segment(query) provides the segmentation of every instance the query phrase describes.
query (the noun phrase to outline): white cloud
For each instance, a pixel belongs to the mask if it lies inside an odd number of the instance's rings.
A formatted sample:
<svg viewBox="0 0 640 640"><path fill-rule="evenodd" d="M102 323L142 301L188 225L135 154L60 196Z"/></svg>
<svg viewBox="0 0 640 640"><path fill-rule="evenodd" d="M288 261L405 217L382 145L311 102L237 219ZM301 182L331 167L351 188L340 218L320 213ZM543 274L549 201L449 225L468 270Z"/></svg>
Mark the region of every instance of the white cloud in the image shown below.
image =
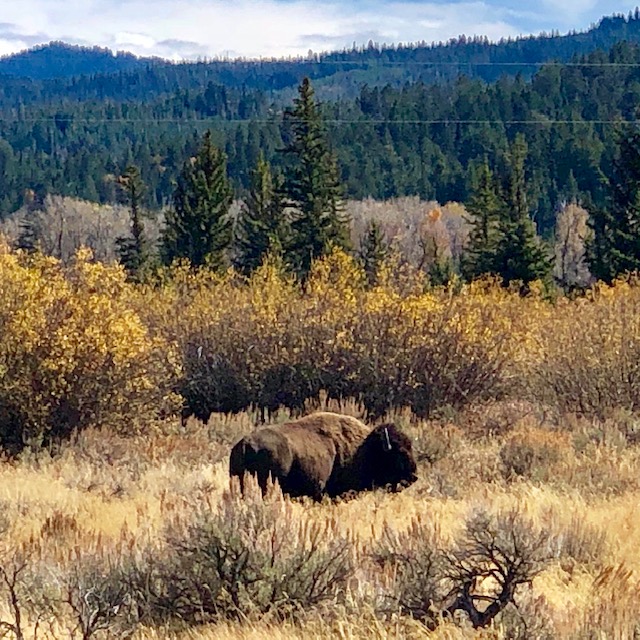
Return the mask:
<svg viewBox="0 0 640 640"><path fill-rule="evenodd" d="M22 49L27 48L26 43L19 41L7 41L0 38L0 56L8 55L18 50Z"/></svg>
<svg viewBox="0 0 640 640"><path fill-rule="evenodd" d="M578 16L594 9L598 4L598 0L543 0L542 4L550 10L559 14L574 15Z"/></svg>
<svg viewBox="0 0 640 640"><path fill-rule="evenodd" d="M117 32L114 36L114 41L119 49L124 48L152 49L156 45L156 40L149 35L141 33L123 32Z"/></svg>
<svg viewBox="0 0 640 640"><path fill-rule="evenodd" d="M221 55L280 56L306 54L309 48L318 51L365 43L370 39L380 42L444 41L459 35L485 35L492 39L549 29L583 28L605 13L628 10L626 3L609 0L540 0L540 4L520 9L518 0L450 1L421 2L382 0L353 2L298 0L156 0L22 0L3 3L2 24L11 26L11 32L0 27L0 55L54 39L130 50L141 55L160 55L172 58ZM567 23L569 19L582 22Z"/></svg>
<svg viewBox="0 0 640 640"><path fill-rule="evenodd" d="M558 22L566 24L570 29L573 22L578 21L584 21L586 27L586 22L596 22L602 17L616 13L627 14L635 9L638 1L622 2L618 0L542 0L542 9L541 13L547 14L548 18L555 18Z"/></svg>

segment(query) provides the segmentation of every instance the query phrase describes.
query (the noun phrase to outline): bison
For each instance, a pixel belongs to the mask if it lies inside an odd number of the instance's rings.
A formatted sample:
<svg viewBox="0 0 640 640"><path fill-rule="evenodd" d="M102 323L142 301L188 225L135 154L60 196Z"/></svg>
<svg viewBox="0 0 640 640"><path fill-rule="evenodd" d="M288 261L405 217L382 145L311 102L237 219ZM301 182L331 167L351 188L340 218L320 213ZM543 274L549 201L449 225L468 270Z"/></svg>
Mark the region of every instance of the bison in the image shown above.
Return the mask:
<svg viewBox="0 0 640 640"><path fill-rule="evenodd" d="M264 494L269 477L278 482L283 492L293 497L309 496L318 501L323 494L333 497L349 492L390 486L396 491L417 481L416 464L412 451L411 440L391 422L372 429L355 418L330 412L317 412L297 420L280 425L260 428L240 440L232 449L230 456L230 475L239 477L241 487L244 492L244 477L247 473L255 476Z"/></svg>

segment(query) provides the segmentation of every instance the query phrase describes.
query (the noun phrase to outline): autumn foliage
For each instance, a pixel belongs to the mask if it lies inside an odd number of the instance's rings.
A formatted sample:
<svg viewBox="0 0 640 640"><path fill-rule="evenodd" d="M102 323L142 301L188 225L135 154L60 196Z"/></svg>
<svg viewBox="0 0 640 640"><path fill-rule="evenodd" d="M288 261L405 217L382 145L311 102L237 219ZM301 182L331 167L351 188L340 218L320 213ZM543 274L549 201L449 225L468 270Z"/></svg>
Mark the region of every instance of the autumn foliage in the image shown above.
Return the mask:
<svg viewBox="0 0 640 640"><path fill-rule="evenodd" d="M5 445L51 442L92 424L127 431L147 426L158 416L177 415L181 405L205 421L212 412L235 412L255 406L265 414L282 406L300 411L324 392L332 399L356 398L373 418L395 408L408 407L423 418L448 408L457 409L474 402L512 396L528 398L565 411L594 415L619 406L637 409L640 377L637 373L640 291L634 278L595 288L585 298L550 301L534 288L526 298L489 280L434 288L420 271L390 260L381 267L376 286L370 287L358 261L338 250L315 262L304 285L292 278L277 259L270 258L248 279L232 271L220 274L178 263L165 270L153 284L128 283L121 267L93 261L90 252L81 250L67 266L52 258L13 251L4 243L0 251L0 436Z"/></svg>
<svg viewBox="0 0 640 640"><path fill-rule="evenodd" d="M89 251L80 251L67 268L54 258L11 251L6 244L0 244L0 298L3 302L0 311L0 439L5 446L19 449L25 444L49 443L90 425L132 430L159 413L175 410L177 399L171 391L180 365L176 349L161 336L153 336L130 304L130 288L121 269L92 261Z"/></svg>
<svg viewBox="0 0 640 640"><path fill-rule="evenodd" d="M212 411L237 411L252 405L270 411L282 406L298 410L324 390L332 398L354 397L363 401L370 415L380 415L391 408L408 406L421 416L447 405L458 407L475 400L501 396L510 392L528 345L535 345L528 317L544 302L534 297L524 300L488 282L464 287L458 292L443 288L428 290L426 279L414 270L384 266L375 288L367 288L363 269L345 253L338 251L315 263L304 286L285 274L277 260L269 260L247 280L232 273L219 277L175 267L167 286L137 291L137 306L146 325L176 345L183 357L183 375L179 389L196 414L205 419Z"/></svg>

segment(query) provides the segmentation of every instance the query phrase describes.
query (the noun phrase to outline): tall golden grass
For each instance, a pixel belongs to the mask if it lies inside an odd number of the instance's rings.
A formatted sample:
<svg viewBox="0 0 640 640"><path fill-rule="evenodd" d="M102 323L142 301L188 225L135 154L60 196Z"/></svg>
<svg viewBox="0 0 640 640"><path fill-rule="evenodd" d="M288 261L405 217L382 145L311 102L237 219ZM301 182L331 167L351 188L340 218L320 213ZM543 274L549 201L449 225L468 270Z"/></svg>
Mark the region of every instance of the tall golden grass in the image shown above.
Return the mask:
<svg viewBox="0 0 640 640"><path fill-rule="evenodd" d="M193 419L179 436L169 426L150 435L129 436L89 429L55 455L31 452L0 466L0 501L3 511L0 556L4 570L25 559L27 568L20 578L25 633L32 632L39 613L38 638L78 637L76 613L64 602L65 588L77 595L129 572L132 563L144 567L150 557L163 568L170 563L171 544L178 543L184 555L193 541L194 526L205 533L217 522L230 544L232 531L246 537L252 550L269 555L275 545L277 562L287 562L297 550L309 549L318 529L320 550L345 539L354 565L346 583L326 600L305 609L243 609L242 615L229 614L200 625L180 624L176 619L145 621L135 626L136 638L252 638L269 632L280 638L322 637L363 638L445 638L582 637L631 638L640 622L638 510L640 459L634 445L598 444L598 455L582 449L576 435L585 425L563 424L567 437L557 438L558 425L540 421L525 407L503 404L474 408L455 417L460 424L502 412L514 418L514 425L503 435L459 434L454 445L431 463L423 455L420 434L447 429L447 422L415 420L407 429L415 438L421 480L403 493L368 492L352 500L318 504L290 501L276 491L263 503L258 491L243 500L230 485L227 468L228 442L250 428L252 416L240 414L235 419L214 415L206 426ZM415 557L429 549L450 551L464 533L465 521L480 509L497 516L517 513L543 541L549 557L541 572L517 592L518 611L509 608L486 629L472 630L462 615L433 629L394 607L395 597L405 585L397 579L412 580L413 588L422 585L421 578L374 560L383 551ZM515 437L535 432L534 444L547 436L567 465L545 456L536 462L538 473L517 476L503 454ZM12 620L5 584L0 581L0 620ZM628 480L615 492L600 489L619 483L621 477ZM582 465L590 469L589 481L575 470ZM125 632L114 624L105 637ZM356 414L363 407L351 402L346 409ZM253 591L254 605L267 595ZM79 576L89 581L82 592ZM484 475L473 470L484 466Z"/></svg>

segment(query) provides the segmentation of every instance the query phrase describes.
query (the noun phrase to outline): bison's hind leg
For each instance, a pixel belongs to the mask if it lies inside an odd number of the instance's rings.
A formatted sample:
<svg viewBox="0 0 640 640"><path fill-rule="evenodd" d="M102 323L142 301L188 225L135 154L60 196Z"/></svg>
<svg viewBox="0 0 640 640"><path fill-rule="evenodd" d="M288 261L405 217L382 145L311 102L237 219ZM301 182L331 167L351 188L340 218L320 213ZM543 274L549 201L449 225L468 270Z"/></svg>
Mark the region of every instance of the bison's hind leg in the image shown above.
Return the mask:
<svg viewBox="0 0 640 640"><path fill-rule="evenodd" d="M267 494L272 477L270 473L264 474L264 473L247 470L242 473L236 474L232 474L231 478L237 478L240 494L244 498L249 497L259 489L263 497Z"/></svg>
<svg viewBox="0 0 640 640"><path fill-rule="evenodd" d="M267 449L262 449L254 450L247 448L244 455L242 474L243 495L246 495L247 483L247 476L249 475L255 478L263 496L267 494L270 483L278 483L283 491L285 491L286 483L287 469L283 466L282 462L273 456L272 452Z"/></svg>
<svg viewBox="0 0 640 640"><path fill-rule="evenodd" d="M231 482L230 486L233 494L236 490L236 486L238 487L241 496L245 496L245 481L244 474L234 474L230 474ZM235 483L235 479L237 479L237 486Z"/></svg>

